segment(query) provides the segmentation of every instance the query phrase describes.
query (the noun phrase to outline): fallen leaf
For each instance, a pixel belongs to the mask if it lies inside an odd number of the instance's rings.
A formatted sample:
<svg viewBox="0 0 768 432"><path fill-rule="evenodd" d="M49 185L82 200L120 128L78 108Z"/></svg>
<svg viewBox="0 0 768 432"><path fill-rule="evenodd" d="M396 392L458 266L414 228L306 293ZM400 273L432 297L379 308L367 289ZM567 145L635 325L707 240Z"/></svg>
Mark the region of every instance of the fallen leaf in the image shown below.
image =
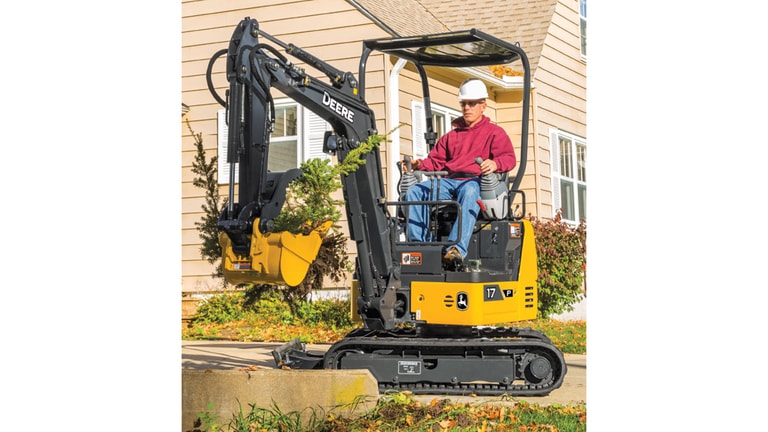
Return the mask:
<svg viewBox="0 0 768 432"><path fill-rule="evenodd" d="M455 421L446 419L439 422L440 427L444 429L449 429L455 426L457 422Z"/></svg>

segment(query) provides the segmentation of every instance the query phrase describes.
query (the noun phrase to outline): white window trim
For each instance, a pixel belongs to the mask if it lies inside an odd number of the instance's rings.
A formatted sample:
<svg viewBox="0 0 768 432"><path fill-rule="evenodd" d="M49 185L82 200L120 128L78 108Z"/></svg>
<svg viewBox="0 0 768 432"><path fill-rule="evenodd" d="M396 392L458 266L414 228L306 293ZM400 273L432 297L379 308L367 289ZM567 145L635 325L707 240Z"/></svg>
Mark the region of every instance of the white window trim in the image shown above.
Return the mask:
<svg viewBox="0 0 768 432"><path fill-rule="evenodd" d="M578 169L577 162L577 153L575 148L575 144L580 144L587 148L587 143L586 139L551 127L549 131L551 155L551 182L553 213L552 218L556 215L557 211L562 207L560 184L560 179L566 179L573 182L574 186L574 212L580 219L582 216L579 211L579 200L578 187L582 185L587 188L587 182L578 180L576 173ZM564 137L570 139L574 144L574 148L572 154L572 165L574 168L574 178L560 175L559 138ZM564 216L563 221L573 224L578 224L579 220L566 219Z"/></svg>
<svg viewBox="0 0 768 432"><path fill-rule="evenodd" d="M323 152L323 143L326 131L332 131L331 125L326 121L306 107L300 106L299 114L300 122L302 129L299 131L300 141L302 147L300 164L301 163L311 159L329 159L331 156Z"/></svg>
<svg viewBox="0 0 768 432"><path fill-rule="evenodd" d="M424 115L424 106L422 101L411 100L411 104L413 141L413 158L418 159L425 158L429 150L426 146L426 141L424 135L426 128L426 119ZM451 122L462 114L457 110L448 108L444 106L432 103L431 108L433 114L436 112L444 115L446 120L443 130L447 132L452 129Z"/></svg>
<svg viewBox="0 0 768 432"><path fill-rule="evenodd" d="M217 164L218 182L220 185L225 184L229 184L230 169L230 165L227 161L228 147L228 128L226 116L226 109L222 108L217 111L217 156L218 154ZM239 177L239 164L235 164L235 172L234 179L237 184Z"/></svg>

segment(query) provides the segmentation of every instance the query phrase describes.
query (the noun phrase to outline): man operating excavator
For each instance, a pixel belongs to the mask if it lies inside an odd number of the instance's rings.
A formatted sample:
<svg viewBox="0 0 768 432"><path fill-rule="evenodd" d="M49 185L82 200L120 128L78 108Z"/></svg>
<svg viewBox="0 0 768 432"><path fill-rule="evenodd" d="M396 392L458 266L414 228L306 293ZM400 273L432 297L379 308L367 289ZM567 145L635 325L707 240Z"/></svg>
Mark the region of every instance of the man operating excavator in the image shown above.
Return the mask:
<svg viewBox="0 0 768 432"><path fill-rule="evenodd" d="M405 201L445 200L452 199L459 203L461 210L461 223L454 224L448 238L449 243L459 241L444 252L443 262L446 266L457 268L466 256L470 239L480 208L480 175L497 172L501 173L510 171L516 164L516 157L510 138L501 127L491 122L484 112L488 95L485 84L477 78L470 78L460 85L458 97L463 115L452 122L453 129L441 137L426 158L410 162L412 169L426 172L435 171L446 171L449 175L438 179L439 185L435 186L432 180L426 180L408 187L405 197ZM408 239L412 241L428 241L429 227L429 205L411 205L408 214ZM482 158L482 163L476 162L476 158ZM434 189L440 193L433 197ZM458 239L459 228L461 235Z"/></svg>

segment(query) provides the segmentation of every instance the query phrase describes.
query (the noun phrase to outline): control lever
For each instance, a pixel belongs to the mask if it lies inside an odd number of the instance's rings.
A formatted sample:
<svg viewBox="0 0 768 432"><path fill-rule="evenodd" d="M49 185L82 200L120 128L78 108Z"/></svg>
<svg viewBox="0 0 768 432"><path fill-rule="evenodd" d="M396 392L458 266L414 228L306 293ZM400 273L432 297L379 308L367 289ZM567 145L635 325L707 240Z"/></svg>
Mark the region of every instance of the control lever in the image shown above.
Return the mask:
<svg viewBox="0 0 768 432"><path fill-rule="evenodd" d="M405 155L404 160L406 171L401 174L399 189L400 196L403 197L407 191L409 187L419 182L419 179L412 169L412 160L411 156Z"/></svg>
<svg viewBox="0 0 768 432"><path fill-rule="evenodd" d="M481 175L480 190L480 206L486 218L498 220L506 217L508 209L508 193L507 186L501 182L495 172ZM483 159L478 157L474 159L478 165L482 164Z"/></svg>

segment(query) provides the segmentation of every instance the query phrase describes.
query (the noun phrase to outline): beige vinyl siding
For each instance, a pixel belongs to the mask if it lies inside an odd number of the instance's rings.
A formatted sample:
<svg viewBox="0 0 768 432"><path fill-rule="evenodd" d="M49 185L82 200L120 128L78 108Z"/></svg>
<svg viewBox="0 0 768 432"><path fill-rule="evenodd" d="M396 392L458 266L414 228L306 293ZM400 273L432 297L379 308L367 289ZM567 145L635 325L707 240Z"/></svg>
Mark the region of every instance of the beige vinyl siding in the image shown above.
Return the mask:
<svg viewBox="0 0 768 432"><path fill-rule="evenodd" d="M571 2L567 3L559 2L552 20L551 26L542 51L542 59L536 74L537 87L540 96L539 103L542 110L551 112L552 116L566 122L556 127L563 129L568 128L568 132L585 137L586 119L586 63L580 59L578 16L577 2Z"/></svg>
<svg viewBox="0 0 768 432"><path fill-rule="evenodd" d="M542 217L549 217L554 213L551 185L551 157L549 129L554 128L586 138L586 63L581 59L579 25L578 2L560 2L556 6L541 52L541 56L535 76L536 129L537 155L539 170L539 185L541 205L539 210Z"/></svg>
<svg viewBox="0 0 768 432"><path fill-rule="evenodd" d="M498 112L498 119L503 121L498 123L504 128L512 141L515 148L515 152L518 159L517 166L510 174L517 175L521 161L521 150L520 146L522 122L522 90L499 92L497 102L499 107ZM533 132L533 110L529 113L528 148L526 162L526 170L519 187L525 194L526 201L525 216L529 213L537 214L536 209L538 205L538 195L536 185L536 162L535 141ZM516 198L515 202L519 203L520 198ZM522 207L516 211L523 212Z"/></svg>
<svg viewBox="0 0 768 432"><path fill-rule="evenodd" d="M202 133L204 148L209 159L217 153L217 126L216 113L221 107L214 99L207 87L205 75L209 60L217 50L226 49L236 25L247 16L257 20L263 31L286 42L295 44L343 71L351 71L357 78L362 39L384 37L389 36L344 0L274 1L232 1L205 0L182 2L182 63L181 67L182 101L190 107L190 111L182 120L181 128L182 164L182 236L182 272L181 277L182 293L202 292L219 289L222 281L209 277L215 268L201 257L199 252L201 241L195 224L203 217L204 190L192 186L193 175L191 169L195 154L195 143L185 122L188 118L195 133ZM378 124L383 129L388 126L384 123L386 70L380 54L369 59L366 77L366 99L376 114ZM222 98L228 85L224 73L226 57L219 57L214 67L213 82ZM327 77L312 68L306 67L307 74L328 83ZM228 193L228 186L222 185L219 190L223 202ZM349 241L350 258L354 259L356 252L354 243ZM303 67L302 63L284 53L281 48L275 47L294 63ZM346 227L346 221L342 220L339 225ZM275 90L274 97L282 96Z"/></svg>

